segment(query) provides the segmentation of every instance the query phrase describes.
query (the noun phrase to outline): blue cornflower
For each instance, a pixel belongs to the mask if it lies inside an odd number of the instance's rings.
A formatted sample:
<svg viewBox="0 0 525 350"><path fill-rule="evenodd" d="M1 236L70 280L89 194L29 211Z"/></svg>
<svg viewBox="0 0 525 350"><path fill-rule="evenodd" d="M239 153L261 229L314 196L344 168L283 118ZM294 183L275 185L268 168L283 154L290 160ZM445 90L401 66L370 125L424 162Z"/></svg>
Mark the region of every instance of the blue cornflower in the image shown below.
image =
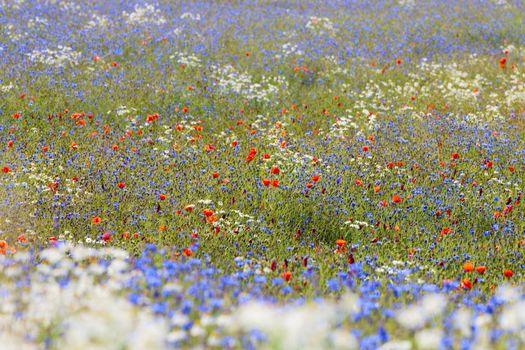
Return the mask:
<svg viewBox="0 0 525 350"><path fill-rule="evenodd" d="M341 286L340 283L339 279L335 278L334 278L327 280L326 284L328 288L331 292L335 292L339 291Z"/></svg>

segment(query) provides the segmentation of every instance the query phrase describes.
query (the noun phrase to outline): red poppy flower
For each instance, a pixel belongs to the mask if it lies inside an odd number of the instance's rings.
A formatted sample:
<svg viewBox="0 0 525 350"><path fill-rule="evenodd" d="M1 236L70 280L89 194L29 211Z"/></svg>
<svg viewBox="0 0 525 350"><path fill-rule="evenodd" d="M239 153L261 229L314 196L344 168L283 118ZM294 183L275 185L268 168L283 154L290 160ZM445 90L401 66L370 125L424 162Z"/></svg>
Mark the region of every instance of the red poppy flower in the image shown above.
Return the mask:
<svg viewBox="0 0 525 350"><path fill-rule="evenodd" d="M210 217L214 215L214 212L210 209L205 209L204 208L203 213L206 217Z"/></svg>
<svg viewBox="0 0 525 350"><path fill-rule="evenodd" d="M474 265L470 262L465 262L463 266L464 271L468 273L473 271L474 269Z"/></svg>
<svg viewBox="0 0 525 350"><path fill-rule="evenodd" d="M108 232L104 232L102 236L102 240L106 242L110 241L111 239L111 234Z"/></svg>
<svg viewBox="0 0 525 350"><path fill-rule="evenodd" d="M292 277L292 273L290 271L286 271L282 273L281 276L284 280L288 282Z"/></svg>
<svg viewBox="0 0 525 350"><path fill-rule="evenodd" d="M245 160L248 162L250 162L254 159L257 152L255 148L251 148Z"/></svg>
<svg viewBox="0 0 525 350"><path fill-rule="evenodd" d="M453 231L450 228L446 227L442 228L442 229L440 233L441 236L444 236L451 233Z"/></svg>
<svg viewBox="0 0 525 350"><path fill-rule="evenodd" d="M476 272L478 272L480 274L484 274L486 270L486 267L484 266L478 266L475 268Z"/></svg>
<svg viewBox="0 0 525 350"><path fill-rule="evenodd" d="M402 197L398 195L394 195L392 198L392 202L396 203L400 203L404 200L403 199Z"/></svg>
<svg viewBox="0 0 525 350"><path fill-rule="evenodd" d="M463 279L461 283L461 287L464 289L471 289L473 285L471 281L467 278L466 278L464 279Z"/></svg>

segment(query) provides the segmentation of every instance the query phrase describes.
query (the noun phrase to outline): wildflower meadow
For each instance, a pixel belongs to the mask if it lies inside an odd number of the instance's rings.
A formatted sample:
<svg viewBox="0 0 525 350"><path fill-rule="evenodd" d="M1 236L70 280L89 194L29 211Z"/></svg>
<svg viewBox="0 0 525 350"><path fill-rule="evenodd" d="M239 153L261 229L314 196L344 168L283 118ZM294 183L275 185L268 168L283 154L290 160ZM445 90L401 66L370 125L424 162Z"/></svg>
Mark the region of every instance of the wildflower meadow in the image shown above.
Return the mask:
<svg viewBox="0 0 525 350"><path fill-rule="evenodd" d="M0 0L0 350L328 349L439 350L525 349L525 3L521 0L415 0L327 1L29 0Z"/></svg>

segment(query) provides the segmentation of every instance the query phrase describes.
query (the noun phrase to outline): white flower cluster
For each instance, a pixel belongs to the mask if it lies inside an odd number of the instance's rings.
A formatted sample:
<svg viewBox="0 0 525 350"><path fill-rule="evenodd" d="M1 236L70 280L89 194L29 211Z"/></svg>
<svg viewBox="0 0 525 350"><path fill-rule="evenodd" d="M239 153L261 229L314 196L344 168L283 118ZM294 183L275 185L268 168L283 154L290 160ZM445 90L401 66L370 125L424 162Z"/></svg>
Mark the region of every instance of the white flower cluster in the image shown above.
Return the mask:
<svg viewBox="0 0 525 350"><path fill-rule="evenodd" d="M281 307L254 302L243 305L234 313L229 321L228 326L233 330L249 331L255 329L264 332L270 339L263 345L262 349L286 349L293 350L298 349L358 349L358 340L349 333L335 329L336 324L345 318L347 313L358 311L358 298L351 294L346 294L342 298L340 303L327 302L310 303L297 307Z"/></svg>
<svg viewBox="0 0 525 350"><path fill-rule="evenodd" d="M525 102L525 74L520 74L517 72L511 76L511 85L510 89L506 90L505 95L506 102L508 106L518 105L523 105Z"/></svg>
<svg viewBox="0 0 525 350"><path fill-rule="evenodd" d="M47 19L42 17L37 16L33 18L30 18L27 23L27 27L30 28L38 27L40 26L45 27L48 25L48 21Z"/></svg>
<svg viewBox="0 0 525 350"><path fill-rule="evenodd" d="M200 21L201 19L201 18L200 14L194 14L190 12L185 12L179 17L182 19L188 19L192 21Z"/></svg>
<svg viewBox="0 0 525 350"><path fill-rule="evenodd" d="M494 345L490 338L490 330L498 326L502 330L518 336L517 340L521 342L525 341L525 302L521 297L521 289L502 285L496 292L496 296L504 305L501 311L494 315L481 312L474 312L466 307L458 305L453 310L449 309L456 304L453 297L438 293L424 295L418 302L409 304L397 310L394 318L401 327L396 335L380 346L381 350L439 349L445 333L439 322L450 314L453 328L461 337L469 339L475 349L492 349ZM346 294L338 301L311 302L298 306L279 306L250 302L239 307L226 321L227 327L233 331L244 331L259 330L269 338L262 345L262 349L280 348L287 349L358 349L359 345L358 339L349 331L354 328L349 316L360 311L362 305L358 297L353 294Z"/></svg>
<svg viewBox="0 0 525 350"><path fill-rule="evenodd" d="M76 12L76 15L79 15L80 13L81 8L77 1L59 0L44 0L43 3L47 5L59 5L59 7L62 11L67 12Z"/></svg>
<svg viewBox="0 0 525 350"><path fill-rule="evenodd" d="M89 196L93 193L88 192L77 183L71 179L68 178L62 179L58 177L50 175L55 170L63 171L63 167L60 165L55 167L55 160L52 158L48 158L50 163L50 168L43 167L39 168L34 163L24 169L24 176L20 176L19 179L25 182L13 182L13 185L26 189L28 189L30 186L36 188L40 193L47 192L53 192L56 197L63 197L66 193L73 195L72 200L74 201L82 196ZM58 183L58 187L53 189L51 185L55 183Z"/></svg>
<svg viewBox="0 0 525 350"><path fill-rule="evenodd" d="M91 20L88 21L86 25L89 28L105 28L110 22L107 16L103 15L100 15L96 13L92 13Z"/></svg>
<svg viewBox="0 0 525 350"><path fill-rule="evenodd" d="M275 56L277 59L284 58L294 55L301 56L305 53L303 51L299 49L297 44L290 43L286 43L281 46L281 48L280 53Z"/></svg>
<svg viewBox="0 0 525 350"><path fill-rule="evenodd" d="M128 107L123 105L118 107L117 108L115 111L116 115L120 117L124 116L128 116L132 114L137 111L137 109L132 107ZM111 110L106 113L109 114L112 112Z"/></svg>
<svg viewBox="0 0 525 350"><path fill-rule="evenodd" d="M0 8L5 9L17 10L21 8L19 7L25 3L25 0L0 0Z"/></svg>
<svg viewBox="0 0 525 350"><path fill-rule="evenodd" d="M354 122L352 114L347 116L342 116L337 118L335 123L331 126L330 130L330 134L334 135L341 136L347 135L349 130L355 130L359 128L357 124Z"/></svg>
<svg viewBox="0 0 525 350"><path fill-rule="evenodd" d="M50 336L49 349L154 349L165 349L168 330L167 323L145 310L140 309L129 302L120 293L133 272L129 267L127 261L127 252L115 248L97 249L65 245L58 248L49 248L40 253L41 262L36 269L31 268L30 254L20 252L14 255L15 264L5 264L6 257L0 257L3 268L1 273L3 302L0 308L0 335L3 350L40 349L43 344L38 344L40 340L44 341L46 336ZM31 284L20 288L18 281L26 279L30 280ZM98 259L109 259L109 264L98 264Z"/></svg>
<svg viewBox="0 0 525 350"><path fill-rule="evenodd" d="M60 45L55 49L35 50L28 54L29 59L34 62L38 62L44 64L57 67L63 67L70 64L72 65L76 65L81 57L81 53L72 49L71 47L63 46Z"/></svg>
<svg viewBox="0 0 525 350"><path fill-rule="evenodd" d="M152 5L147 3L143 5L135 5L134 11L129 13L124 10L122 14L125 20L128 24L135 25L141 25L154 23L158 24L162 24L166 23L166 20L159 9L157 9Z"/></svg>
<svg viewBox="0 0 525 350"><path fill-rule="evenodd" d="M324 163L323 159L315 157L311 155L295 151L293 146L291 147L287 144L283 146L283 140L286 144L286 139L293 139L295 134L291 131L285 129L288 123L283 122L269 123L269 117L262 115L257 115L255 121L250 125L260 134L266 139L266 146L275 149L271 156L271 163L281 167L293 169L292 172L296 173L300 171L301 167L311 164L315 159L315 163L323 164L324 171L328 171L330 167Z"/></svg>
<svg viewBox="0 0 525 350"><path fill-rule="evenodd" d="M345 224L352 228L359 230L365 227L368 227L369 225L368 223L363 221L354 220L352 221L345 221Z"/></svg>
<svg viewBox="0 0 525 350"><path fill-rule="evenodd" d="M335 28L333 23L329 18L325 17L321 17L311 16L305 27L314 32L320 33L335 34L336 32L336 28Z"/></svg>
<svg viewBox="0 0 525 350"><path fill-rule="evenodd" d="M14 86L11 81L9 84L4 85L0 85L0 91L4 93L6 93L10 91L14 88Z"/></svg>
<svg viewBox="0 0 525 350"><path fill-rule="evenodd" d="M226 232L233 233L237 234L244 231L248 228L253 228L258 222L255 217L247 214L245 214L238 210L232 210L229 212L237 215L233 216L227 214L225 219L222 214L226 214L227 211L221 210L215 213L221 216L217 222L214 222L214 226L218 226L222 229L225 229Z"/></svg>
<svg viewBox="0 0 525 350"><path fill-rule="evenodd" d="M198 57L192 53L190 54L179 52L178 52L171 56L170 55L170 59L175 59L178 64L181 65L191 68L198 68L202 66L202 60Z"/></svg>
<svg viewBox="0 0 525 350"><path fill-rule="evenodd" d="M416 5L416 1L414 0L398 0L399 5L409 7L407 8L411 8L415 6Z"/></svg>
<svg viewBox="0 0 525 350"><path fill-rule="evenodd" d="M4 24L5 36L11 40L11 42L18 42L25 39L26 35L26 33L18 31L17 30L17 26L11 23L9 23L5 25Z"/></svg>
<svg viewBox="0 0 525 350"><path fill-rule="evenodd" d="M280 93L287 88L288 84L284 77L269 77L263 76L259 83L254 82L252 76L247 73L240 73L232 65L227 65L220 67L216 66L212 66L212 76L216 81L218 88L224 92L237 94L243 96L248 99L253 99L268 102L272 101L272 97Z"/></svg>
<svg viewBox="0 0 525 350"><path fill-rule="evenodd" d="M417 304L410 305L403 309L398 311L396 318L399 324L408 329L418 329L424 326L426 322L440 315L445 311L446 303L446 299L444 295L438 294L429 294L424 296L422 300Z"/></svg>
<svg viewBox="0 0 525 350"><path fill-rule="evenodd" d="M510 8L511 6L507 0L492 0L492 2L496 5L500 6L504 8Z"/></svg>

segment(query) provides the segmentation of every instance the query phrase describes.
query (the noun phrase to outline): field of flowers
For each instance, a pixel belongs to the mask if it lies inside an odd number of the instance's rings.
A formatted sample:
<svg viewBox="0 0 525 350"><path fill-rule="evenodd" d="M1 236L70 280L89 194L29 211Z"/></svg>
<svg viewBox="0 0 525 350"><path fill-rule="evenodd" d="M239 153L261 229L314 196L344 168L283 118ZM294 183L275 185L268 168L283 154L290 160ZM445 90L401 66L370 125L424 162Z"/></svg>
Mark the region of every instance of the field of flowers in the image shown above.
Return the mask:
<svg viewBox="0 0 525 350"><path fill-rule="evenodd" d="M0 0L0 350L50 349L152 350L161 349L525 349L525 67L525 3L521 0L226 1L116 0Z"/></svg>

